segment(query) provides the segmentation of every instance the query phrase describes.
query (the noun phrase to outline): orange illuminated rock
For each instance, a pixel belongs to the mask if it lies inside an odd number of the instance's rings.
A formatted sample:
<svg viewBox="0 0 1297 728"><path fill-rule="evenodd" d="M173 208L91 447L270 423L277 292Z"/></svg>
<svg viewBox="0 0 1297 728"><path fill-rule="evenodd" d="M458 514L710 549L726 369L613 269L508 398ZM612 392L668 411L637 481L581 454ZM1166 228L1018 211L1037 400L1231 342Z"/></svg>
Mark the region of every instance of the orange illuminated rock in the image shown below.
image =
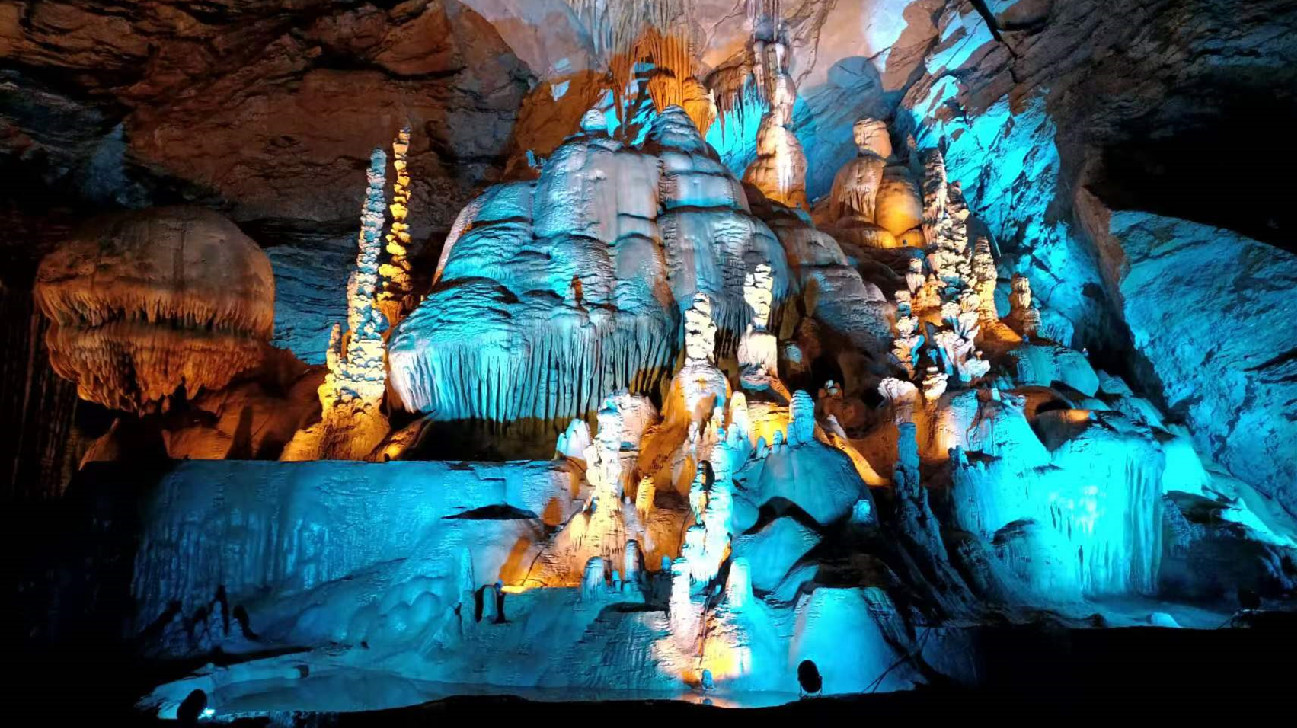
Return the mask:
<svg viewBox="0 0 1297 728"><path fill-rule="evenodd" d="M77 383L80 397L117 409L144 412L164 406L173 395L190 396L203 389L218 389L261 361L273 326L274 283L269 259L234 224L215 212L194 208L155 208L106 218L91 224L41 262L34 291L38 305L52 322L47 339L53 368L58 374Z"/></svg>

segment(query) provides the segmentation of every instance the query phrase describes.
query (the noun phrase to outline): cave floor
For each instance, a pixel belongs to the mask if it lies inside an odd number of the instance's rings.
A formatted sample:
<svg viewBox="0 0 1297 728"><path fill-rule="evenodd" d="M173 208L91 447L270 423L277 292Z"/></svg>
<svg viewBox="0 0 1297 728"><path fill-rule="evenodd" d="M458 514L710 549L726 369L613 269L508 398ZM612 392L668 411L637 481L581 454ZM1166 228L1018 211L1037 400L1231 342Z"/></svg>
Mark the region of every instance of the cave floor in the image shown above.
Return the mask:
<svg viewBox="0 0 1297 728"><path fill-rule="evenodd" d="M718 693L616 694L575 691L497 690L417 682L395 675L372 672L263 683L225 707L241 714L218 716L210 722L243 725L426 725L442 718L523 715L540 719L577 715L596 717L632 714L646 718L706 714L720 708L754 709L774 717L853 715L865 710L872 715L917 716L999 714L1028 708L1031 715L1142 715L1200 717L1207 715L1262 716L1290 699L1293 673L1292 647L1297 644L1297 612L1251 612L1227 617L1212 628L1066 628L1055 625L1009 625L976 628L969 646L977 652L978 688L938 682L910 692L807 699L781 694L729 696ZM19 710L27 703L44 715L68 715L116 725L177 725L136 711L132 704L154 684L194 667L143 665L114 660L110 652L32 655L24 675L32 684L14 693ZM1178 621L1194 611L1182 609L1174 615ZM1202 619L1221 615L1201 609Z"/></svg>

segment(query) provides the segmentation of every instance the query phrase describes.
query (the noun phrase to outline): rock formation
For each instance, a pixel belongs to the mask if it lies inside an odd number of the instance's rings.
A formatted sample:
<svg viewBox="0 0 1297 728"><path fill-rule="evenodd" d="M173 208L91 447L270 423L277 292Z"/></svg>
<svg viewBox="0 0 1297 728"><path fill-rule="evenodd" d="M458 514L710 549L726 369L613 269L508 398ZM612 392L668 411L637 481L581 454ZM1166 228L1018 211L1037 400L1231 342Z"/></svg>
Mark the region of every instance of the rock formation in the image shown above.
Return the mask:
<svg viewBox="0 0 1297 728"><path fill-rule="evenodd" d="M272 249L268 258L213 213L161 208L135 212L53 252L39 271L37 299L50 319L50 365L118 413L81 446L93 462L30 534L18 598L30 640L113 633L107 655L207 666L154 688L140 707L188 720L200 695L214 719L387 707L463 693L678 695L733 704L984 682L993 639L1107 627L1210 628L1219 645L1297 596L1297 523L1292 474L1293 339L1280 320L1292 309L1293 268L1274 191L1213 168L1252 170L1186 130L1189 115L1209 126L1235 98L1257 130L1284 130L1283 93L1257 105L1256 79L1291 80L1282 6L1136 0L1122 19L1091 2L745 0L741 5L617 0L474 0L361 6L221 4L195 9L92 0L80 8L48 1L0 11L1 88L21 91L0 113L0 167L35 173L34 189L68 191L69 205L127 206L176 197L221 206ZM373 151L356 245L336 246L340 179L354 205L363 153L392 135L394 199L385 199L386 154ZM321 322L346 316L310 368L267 341L303 349ZM38 249L69 213L18 194L13 218L45 220ZM271 271L291 295L274 302Z"/></svg>
<svg viewBox="0 0 1297 728"><path fill-rule="evenodd" d="M407 408L434 412L437 419L482 419L506 422L523 418L568 420L591 410L605 393L624 389L645 393L667 378L676 353L678 322L698 292L708 295L717 327L738 334L749 318L743 295L743 275L729 275L737 261L763 261L770 265L773 299L782 300L790 291L789 269L781 247L765 225L751 216L738 182L724 170L682 110L673 106L655 119L643 146L629 146L599 134L579 134L557 150L544 165L539 180L495 186L483 194L465 231L444 254L446 263L434 290L392 333L389 352L393 384Z"/></svg>
<svg viewBox="0 0 1297 728"><path fill-rule="evenodd" d="M920 228L922 213L920 195L908 166L895 160L888 128L883 121L868 118L858 120L853 127L853 135L859 155L843 166L836 175L822 217L828 227L841 242L862 248L922 247L926 238Z"/></svg>
<svg viewBox="0 0 1297 728"><path fill-rule="evenodd" d="M389 326L395 326L411 305L413 286L411 264L408 258L411 238L407 221L409 212L411 179L408 167L408 152L412 130L407 126L400 131L393 143L392 163L396 176L394 181L393 198L390 208L392 220L384 249L388 256L387 262L380 265L381 289L378 294L378 304L387 320Z"/></svg>
<svg viewBox="0 0 1297 728"><path fill-rule="evenodd" d="M806 158L801 145L791 128L797 89L788 69L789 58L785 28L777 25L773 37L754 39L752 53L756 59L757 81L770 108L762 118L757 133L756 159L744 171L743 182L759 191L766 199L790 208L808 208L805 181L807 167Z"/></svg>
<svg viewBox="0 0 1297 728"><path fill-rule="evenodd" d="M380 149L374 149L367 174L368 186L364 199L355 265L347 286L347 327L344 333L340 323L334 326L327 358L328 372L318 391L322 414L321 422L300 432L286 448L282 460L361 459L369 456L389 430L387 419L381 410L387 382L384 332L388 324L380 305L380 274L385 264L401 271L399 253L394 263L380 264L386 203L385 190L386 154ZM392 315L400 309L400 298L390 298ZM403 235L403 223L395 219L393 229ZM398 282L386 291L395 294L402 284Z"/></svg>
<svg viewBox="0 0 1297 728"><path fill-rule="evenodd" d="M35 300L52 322L47 338L52 366L61 376L76 381L80 397L114 408L138 413L167 407L171 399L191 397L204 390L221 389L239 374L261 363L273 322L274 284L267 256L233 224L214 212L193 208L162 208L116 216L91 224L44 259L37 274Z"/></svg>
<svg viewBox="0 0 1297 728"><path fill-rule="evenodd" d="M740 378L745 388L762 389L770 386L772 376L777 378L778 366L778 345L775 335L768 330L771 314L773 280L769 264L761 263L745 276L744 297L752 311L752 317L740 341L737 356L741 370Z"/></svg>

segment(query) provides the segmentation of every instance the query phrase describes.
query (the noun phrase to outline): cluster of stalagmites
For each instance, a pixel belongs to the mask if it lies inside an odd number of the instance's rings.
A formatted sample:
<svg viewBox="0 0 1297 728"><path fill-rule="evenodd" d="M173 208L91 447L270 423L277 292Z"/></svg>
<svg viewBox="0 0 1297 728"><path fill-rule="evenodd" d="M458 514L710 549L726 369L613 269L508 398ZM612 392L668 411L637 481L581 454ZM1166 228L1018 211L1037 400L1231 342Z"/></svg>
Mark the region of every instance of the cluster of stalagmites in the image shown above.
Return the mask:
<svg viewBox="0 0 1297 728"><path fill-rule="evenodd" d="M1024 277L1014 276L1008 317L1001 321L993 305L997 273L989 241L968 239L969 212L956 185L948 184L939 152L926 159L922 199L912 181L906 183L905 265L897 280L892 350L877 353L874 381L884 407L873 414L847 402L838 383L826 382L817 401L803 390L790 394L779 378L779 339L767 329L770 315L769 275L765 263L743 268L743 292L751 318L739 341L735 383L716 367L716 330L710 299L700 292L684 312L684 360L669 386L661 415L637 421L634 437L617 447L576 421L559 441L559 454L583 459L594 494L590 512L567 525L555 544L569 543L571 530L599 546L574 554L571 545L546 551L532 577L547 585L580 581L585 596L623 594L630 581L615 571L629 552L663 566L658 575L633 579L642 598L655 579L664 580L675 657L701 670L718 664L717 654L755 649L747 609L786 588L789 571L770 572L770 553L752 549L762 541L754 508L783 497L821 525L840 520L872 528L879 517L865 484L887 484L877 473L892 470L887 525L910 560L901 571L947 616L977 614L980 600L1006 599L1013 604L1068 604L1096 595L1154 592L1161 549L1161 492L1171 477L1159 439L1172 437L1117 381L1096 373L1075 353L1035 337L1040 322ZM876 195L887 154L849 162L833 196L840 231L871 230L878 209ZM842 454L842 470L816 465L814 486L799 488L797 466L811 451ZM921 464L941 463L937 476L950 491L942 510L930 502ZM620 429L613 399L599 411L599 430ZM864 122L856 131L875 134L876 124ZM853 420L851 433L842 427L838 413ZM1051 400L1069 404L1047 411L1040 407Z"/></svg>
<svg viewBox="0 0 1297 728"><path fill-rule="evenodd" d="M520 586L580 586L581 599L649 601L665 599L671 638L654 649L695 681L705 670L730 678L734 665L721 669L716 649L745 648L748 610L754 608L754 582L767 591L784 578L780 539L735 539L757 524L762 507L785 501L819 524L846 519L865 526L875 521L872 499L846 450L851 449L831 422L827 430L817 425L814 400L801 390L788 397L778 378L777 363L750 357L736 389L715 365L715 324L707 295L697 293L683 320L684 361L673 377L660 415L647 401L623 392L607 397L597 413L597 429L593 437L585 421L575 419L558 441L557 453L582 465L590 490L589 502L542 549ZM769 317L768 264L758 262L745 278L751 323L744 337L751 338ZM765 530L813 538L789 514ZM809 482L795 482L789 472L805 471Z"/></svg>
<svg viewBox="0 0 1297 728"><path fill-rule="evenodd" d="M940 153L933 151L926 165L924 230L929 241L925 255L916 255L908 260L903 286L895 292L896 312L892 350L893 362L900 365L908 378L920 382L926 398L935 400L945 391L952 377L966 386L988 375L990 368L977 344L983 323L999 326L993 302L997 273L987 240L980 239L970 248L967 233L968 211L957 188L947 185Z"/></svg>
<svg viewBox="0 0 1297 728"><path fill-rule="evenodd" d="M377 450L388 438L390 427L384 410L388 379L387 334L411 306L413 295L410 263L407 257L410 237L407 220L410 200L410 179L407 160L411 131L408 126L400 130L392 144L395 175L393 200L389 207L386 200L387 155L380 149L373 150L367 176L368 185L361 212L361 230L357 239L358 249L355 265L347 286L347 329L335 323L327 353L327 375L318 390L322 421L298 432L282 454L282 460L344 459L353 460L386 458L410 444L401 440L412 433L398 433L381 453ZM392 218L387 234L383 234L387 210Z"/></svg>

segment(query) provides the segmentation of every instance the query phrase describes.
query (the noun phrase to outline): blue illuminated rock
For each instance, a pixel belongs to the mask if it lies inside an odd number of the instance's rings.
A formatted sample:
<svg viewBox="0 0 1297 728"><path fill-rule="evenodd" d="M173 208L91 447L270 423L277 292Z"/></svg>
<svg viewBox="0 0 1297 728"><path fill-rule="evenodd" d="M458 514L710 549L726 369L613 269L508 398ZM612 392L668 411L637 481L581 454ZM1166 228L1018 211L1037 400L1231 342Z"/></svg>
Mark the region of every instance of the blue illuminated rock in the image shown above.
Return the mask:
<svg viewBox="0 0 1297 728"><path fill-rule="evenodd" d="M1224 229L1141 212L1119 212L1112 214L1108 233L1124 253L1119 285L1122 309L1137 348L1145 357L1168 408L1186 417L1198 447L1242 480L1277 499L1291 515L1297 515L1297 349L1297 329L1286 323L1297 318L1297 256Z"/></svg>
<svg viewBox="0 0 1297 728"><path fill-rule="evenodd" d="M752 586L759 591L770 591L774 589L798 560L820 542L819 536L790 517L782 517L773 521L756 533L744 535L736 538L733 546L736 557L747 559Z"/></svg>

